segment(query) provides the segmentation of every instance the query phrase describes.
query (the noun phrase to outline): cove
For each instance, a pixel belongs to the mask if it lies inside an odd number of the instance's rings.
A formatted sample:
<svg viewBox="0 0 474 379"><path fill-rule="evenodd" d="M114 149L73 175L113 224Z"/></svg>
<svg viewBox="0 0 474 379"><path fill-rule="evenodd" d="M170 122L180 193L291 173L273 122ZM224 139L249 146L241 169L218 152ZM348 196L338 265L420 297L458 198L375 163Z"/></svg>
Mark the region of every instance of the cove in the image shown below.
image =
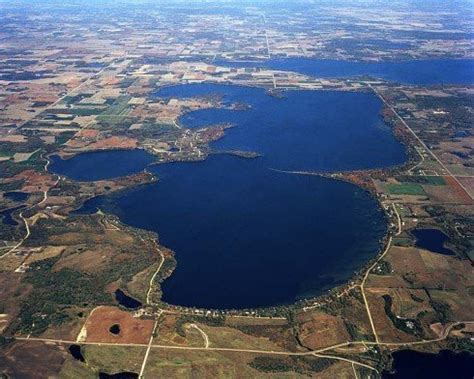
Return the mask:
<svg viewBox="0 0 474 379"><path fill-rule="evenodd" d="M143 150L137 149L133 150L116 150L102 151L83 153L67 159L62 159L56 155L51 156L50 170L56 174L68 176L72 179L79 181L94 181L129 175L143 170L146 166L154 161L154 158Z"/></svg>
<svg viewBox="0 0 474 379"><path fill-rule="evenodd" d="M162 284L163 300L171 304L224 309L238 309L286 304L303 298L318 295L348 279L377 253L387 228L384 215L374 199L364 191L351 184L315 176L289 174L277 170L303 170L324 171L386 166L400 163L405 159L404 150L379 117L380 103L375 97L367 93L292 91L279 98L268 96L260 89L231 86L188 85L166 88L155 95L162 98L200 96L212 94L222 94L225 104L236 102L248 104L251 109L240 111L213 109L189 113L180 122L191 128L221 122L235 123L226 136L210 145L213 150L249 150L264 154L254 160L224 154L212 155L205 161L192 163L172 163L147 167L159 177L158 182L110 195L94 198L85 203L79 213L95 212L97 208L116 214L124 222L133 226L158 232L161 243L176 252L177 270ZM121 161L102 159L108 165L120 165Z"/></svg>
<svg viewBox="0 0 474 379"><path fill-rule="evenodd" d="M231 67L259 67L284 71L292 71L319 78L350 78L362 76L367 76L405 84L420 85L463 84L474 84L474 59L440 59L375 62L333 60L315 59L299 57L295 58L278 58L261 61L245 62L239 62L219 60L210 62L215 65Z"/></svg>

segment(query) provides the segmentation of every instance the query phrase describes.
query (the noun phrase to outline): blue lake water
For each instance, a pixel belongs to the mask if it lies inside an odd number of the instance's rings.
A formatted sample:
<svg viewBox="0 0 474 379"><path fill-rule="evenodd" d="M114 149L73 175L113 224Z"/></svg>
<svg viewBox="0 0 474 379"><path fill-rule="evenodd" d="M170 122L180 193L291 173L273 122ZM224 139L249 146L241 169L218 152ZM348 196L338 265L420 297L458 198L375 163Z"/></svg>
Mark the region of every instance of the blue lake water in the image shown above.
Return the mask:
<svg viewBox="0 0 474 379"><path fill-rule="evenodd" d="M382 379L444 379L448 378L455 379L472 379L474 376L474 354L466 352L460 353L455 353L445 350L437 354L422 353L410 350L402 350L393 354L394 359L393 368L393 372L383 372Z"/></svg>
<svg viewBox="0 0 474 379"><path fill-rule="evenodd" d="M331 171L381 167L399 164L405 162L405 152L403 147L393 136L389 128L382 120L379 114L381 107L381 101L370 93L359 93L328 91L286 91L281 99L266 95L264 89L233 86L202 84L191 85L168 87L159 91L157 95L165 98L203 96L211 94L219 94L223 96L226 103L244 103L251 106L249 110L237 111L222 109L201 110L185 114L179 121L186 126L191 128L202 127L214 123L229 122L238 126L226 131L226 136L212 144L212 148L219 150L247 150L261 153L267 167L289 170Z"/></svg>
<svg viewBox="0 0 474 379"><path fill-rule="evenodd" d="M58 156L51 156L50 170L58 174L67 176L78 181L93 181L129 175L140 171L155 160L150 154L143 150L137 149L133 150L125 150L103 151L93 152L81 154L68 159L63 160Z"/></svg>
<svg viewBox="0 0 474 379"><path fill-rule="evenodd" d="M214 150L249 150L264 154L261 158L247 159L229 155L211 155L205 162L168 164L147 167L159 177L158 182L109 196L95 198L87 202L80 212L92 212L99 208L115 213L127 224L158 232L161 243L176 251L177 269L163 284L163 300L173 304L213 308L244 308L289 303L301 298L319 294L347 279L377 253L386 230L384 215L373 198L354 185L319 177L288 174L270 169L327 171L387 166L404 162L404 150L378 116L381 104L373 95L361 93L295 91L286 93L283 98L268 97L263 90L233 86L190 85L165 88L155 96L182 97L222 94L226 103L239 102L252 106L246 111L210 110L193 112L183 117L180 122L191 128L219 122L231 122L237 124L220 140L211 144ZM103 158L101 171L110 175L122 161ZM84 154L71 167L72 175L77 172ZM63 173L68 176L67 160L62 163Z"/></svg>
<svg viewBox="0 0 474 379"><path fill-rule="evenodd" d="M8 225L14 226L18 225L18 223L14 218L13 220L12 214L19 209L23 208L24 206L25 205L21 205L19 206L7 209L0 211L0 221Z"/></svg>
<svg viewBox="0 0 474 379"><path fill-rule="evenodd" d="M252 62L215 61L211 64L234 67L261 67L286 71L292 71L320 78L347 78L361 76L368 76L406 84L421 85L452 84L474 84L474 59L440 59L387 62L379 62L373 63L337 60L328 60L305 58L277 58L263 61Z"/></svg>
<svg viewBox="0 0 474 379"><path fill-rule="evenodd" d="M453 251L445 247L444 244L449 241L449 237L441 231L436 229L416 229L410 232L415 236L416 240L415 245L420 248L428 250L434 252L446 255L454 255Z"/></svg>
<svg viewBox="0 0 474 379"><path fill-rule="evenodd" d="M228 156L213 156L204 163L184 163L163 165L153 169L161 179L158 183L128 191L116 197L97 198L87 202L83 211L94 211L97 207L113 211L127 224L159 232L161 243L176 251L177 269L163 284L163 299L173 304L218 308L242 308L286 303L305 296L315 295L345 280L375 254L386 229L383 215L372 198L353 185L316 177L282 174L267 169L259 159L250 160Z"/></svg>
<svg viewBox="0 0 474 379"><path fill-rule="evenodd" d="M4 193L4 197L11 200L18 202L21 202L26 200L29 196L29 194L24 192L18 191L10 191L12 192L8 192Z"/></svg>
<svg viewBox="0 0 474 379"><path fill-rule="evenodd" d="M115 290L115 297L118 303L123 306L130 309L134 309L138 308L142 306L142 303L135 299L129 296L124 292L120 289Z"/></svg>

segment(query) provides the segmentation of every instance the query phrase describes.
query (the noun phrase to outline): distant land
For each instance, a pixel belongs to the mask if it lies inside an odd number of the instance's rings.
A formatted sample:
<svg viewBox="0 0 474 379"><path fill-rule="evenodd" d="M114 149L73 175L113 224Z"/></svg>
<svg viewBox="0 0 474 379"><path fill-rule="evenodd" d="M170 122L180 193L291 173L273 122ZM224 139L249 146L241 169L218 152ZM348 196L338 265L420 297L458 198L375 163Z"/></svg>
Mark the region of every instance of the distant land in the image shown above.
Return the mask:
<svg viewBox="0 0 474 379"><path fill-rule="evenodd" d="M4 378L305 378L474 378L474 303L473 296L474 222L474 95L473 10L471 2L403 1L244 1L52 1L0 1L0 372Z"/></svg>

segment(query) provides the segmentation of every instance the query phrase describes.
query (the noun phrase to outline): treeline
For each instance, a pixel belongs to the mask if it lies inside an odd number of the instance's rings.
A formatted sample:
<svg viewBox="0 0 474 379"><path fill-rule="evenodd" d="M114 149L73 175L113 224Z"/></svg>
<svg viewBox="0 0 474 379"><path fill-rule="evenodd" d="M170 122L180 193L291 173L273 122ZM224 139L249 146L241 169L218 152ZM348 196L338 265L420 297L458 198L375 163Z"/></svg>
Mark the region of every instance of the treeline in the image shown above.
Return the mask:
<svg viewBox="0 0 474 379"><path fill-rule="evenodd" d="M303 375L311 375L315 373L323 371L332 365L334 361L325 358L321 358L301 356L280 357L262 356L257 356L248 364L253 368L265 373L288 372L294 372Z"/></svg>

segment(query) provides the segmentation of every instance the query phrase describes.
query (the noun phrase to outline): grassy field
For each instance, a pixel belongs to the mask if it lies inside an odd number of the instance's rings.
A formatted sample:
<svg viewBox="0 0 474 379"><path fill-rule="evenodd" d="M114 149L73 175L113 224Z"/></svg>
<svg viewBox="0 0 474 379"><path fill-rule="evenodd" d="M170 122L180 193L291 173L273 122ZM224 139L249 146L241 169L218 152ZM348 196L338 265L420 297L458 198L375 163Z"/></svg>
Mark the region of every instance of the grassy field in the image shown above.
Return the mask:
<svg viewBox="0 0 474 379"><path fill-rule="evenodd" d="M83 347L83 354L86 361L90 367L96 371L105 372L109 374L114 374L124 371L139 372L142 364L146 349L145 347L104 346L86 345L88 346Z"/></svg>
<svg viewBox="0 0 474 379"><path fill-rule="evenodd" d="M446 182L443 176L407 176L403 175L405 176L398 176L397 179L400 182L407 183L411 183L423 185L446 185Z"/></svg>
<svg viewBox="0 0 474 379"><path fill-rule="evenodd" d="M386 185L391 195L416 195L421 196L426 195L426 194L421 185L413 183L406 183L396 184L390 183Z"/></svg>

